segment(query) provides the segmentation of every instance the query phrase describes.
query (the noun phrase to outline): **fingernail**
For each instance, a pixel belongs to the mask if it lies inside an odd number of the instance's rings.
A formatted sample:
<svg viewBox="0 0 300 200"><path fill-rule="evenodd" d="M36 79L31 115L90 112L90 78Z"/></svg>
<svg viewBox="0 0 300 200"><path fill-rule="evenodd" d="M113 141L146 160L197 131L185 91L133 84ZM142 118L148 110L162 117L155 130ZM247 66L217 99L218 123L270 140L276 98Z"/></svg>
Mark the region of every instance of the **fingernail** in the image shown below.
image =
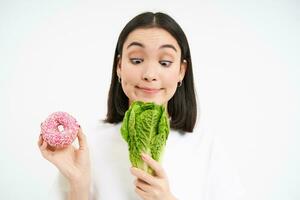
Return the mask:
<svg viewBox="0 0 300 200"><path fill-rule="evenodd" d="M142 153L142 159L146 160L147 158L148 160L148 155L144 153Z"/></svg>

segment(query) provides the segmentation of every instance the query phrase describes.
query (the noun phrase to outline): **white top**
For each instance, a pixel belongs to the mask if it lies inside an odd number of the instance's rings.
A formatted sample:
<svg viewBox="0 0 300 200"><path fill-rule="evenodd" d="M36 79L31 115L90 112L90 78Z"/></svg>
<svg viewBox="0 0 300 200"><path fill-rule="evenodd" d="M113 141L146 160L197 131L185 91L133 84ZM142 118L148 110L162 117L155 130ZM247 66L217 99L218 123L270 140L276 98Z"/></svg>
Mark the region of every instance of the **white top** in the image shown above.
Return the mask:
<svg viewBox="0 0 300 200"><path fill-rule="evenodd" d="M168 177L170 189L173 195L179 200L235 200L242 199L244 192L244 187L241 185L239 177L227 154L226 153L219 138L208 133L203 129L182 135L177 131L171 129L169 135L161 163ZM135 178L130 172L131 165L129 159L129 155L127 143L122 137L120 131L121 123L116 125L99 123L96 127L86 131L84 131L87 136L91 159L92 169L92 187L90 193L90 200L140 200L139 196L134 192L134 182ZM66 181L60 174L50 193L51 199L59 200L63 200L67 199L68 186Z"/></svg>

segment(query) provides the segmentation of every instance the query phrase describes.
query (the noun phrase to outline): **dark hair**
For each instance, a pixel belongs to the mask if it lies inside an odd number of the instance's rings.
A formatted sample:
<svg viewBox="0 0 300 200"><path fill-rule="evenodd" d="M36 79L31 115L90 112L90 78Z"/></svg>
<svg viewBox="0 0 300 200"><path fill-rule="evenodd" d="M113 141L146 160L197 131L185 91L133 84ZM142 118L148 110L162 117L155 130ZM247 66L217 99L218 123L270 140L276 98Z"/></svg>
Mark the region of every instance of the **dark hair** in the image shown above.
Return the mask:
<svg viewBox="0 0 300 200"><path fill-rule="evenodd" d="M138 15L128 22L120 34L115 51L111 82L108 99L106 119L103 121L110 123L117 123L122 121L125 113L129 106L129 100L123 91L121 84L118 81L117 73L118 55L122 56L122 51L123 45L129 34L136 29L141 28L162 28L171 34L177 41L181 49L181 62L186 59L187 67L182 84L176 91L172 98L168 102L168 112L171 119L170 124L171 128L185 132L192 132L196 122L197 114L197 109L195 93L191 58L190 51L187 39L183 31L176 21L166 14L160 12L154 13L150 12L146 12Z"/></svg>

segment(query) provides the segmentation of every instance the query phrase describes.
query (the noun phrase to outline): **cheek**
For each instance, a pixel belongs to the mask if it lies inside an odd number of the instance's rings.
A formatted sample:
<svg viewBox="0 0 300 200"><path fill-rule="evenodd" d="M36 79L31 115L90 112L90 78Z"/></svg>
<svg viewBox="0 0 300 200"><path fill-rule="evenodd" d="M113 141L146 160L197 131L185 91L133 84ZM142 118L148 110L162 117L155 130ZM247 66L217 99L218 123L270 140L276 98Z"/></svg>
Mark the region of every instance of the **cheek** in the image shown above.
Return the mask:
<svg viewBox="0 0 300 200"><path fill-rule="evenodd" d="M177 89L178 73L179 72L173 73L175 72L171 73L171 72L163 78L164 82L163 87L166 89L164 94L167 99L167 101L169 101L175 93Z"/></svg>
<svg viewBox="0 0 300 200"><path fill-rule="evenodd" d="M124 66L122 70L121 76L122 82L122 87L124 92L129 99L135 99L135 87L138 83L138 80L140 76L140 74L138 70L132 70L132 68L126 67Z"/></svg>
<svg viewBox="0 0 300 200"><path fill-rule="evenodd" d="M178 87L177 86L178 77L178 73L176 72L177 73L173 72L170 72L166 74L163 79L164 81L164 86L169 89L174 88Z"/></svg>
<svg viewBox="0 0 300 200"><path fill-rule="evenodd" d="M137 80L140 76L139 77L139 72L137 70L133 70L125 67L124 68L122 72L122 81L126 87L126 85L136 85L137 81Z"/></svg>

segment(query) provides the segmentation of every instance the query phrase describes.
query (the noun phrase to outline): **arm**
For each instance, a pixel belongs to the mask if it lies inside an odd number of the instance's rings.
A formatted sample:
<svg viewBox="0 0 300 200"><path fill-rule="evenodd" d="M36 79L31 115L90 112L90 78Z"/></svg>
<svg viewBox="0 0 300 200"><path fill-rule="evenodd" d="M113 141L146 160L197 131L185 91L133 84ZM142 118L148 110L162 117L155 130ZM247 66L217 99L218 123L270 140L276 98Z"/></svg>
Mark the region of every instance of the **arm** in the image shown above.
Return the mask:
<svg viewBox="0 0 300 200"><path fill-rule="evenodd" d="M59 170L62 175L67 179L69 188L68 193L68 200L88 200L91 177L89 152L87 143L86 138L81 129L79 129L78 136L79 148L75 148L72 144L67 147L62 149L56 149L50 148L40 135L38 143L42 156L49 161L55 165Z"/></svg>
<svg viewBox="0 0 300 200"><path fill-rule="evenodd" d="M69 183L70 189L68 196L68 200L88 200L89 198L89 188L90 184L88 183L82 183L79 182L75 183Z"/></svg>

